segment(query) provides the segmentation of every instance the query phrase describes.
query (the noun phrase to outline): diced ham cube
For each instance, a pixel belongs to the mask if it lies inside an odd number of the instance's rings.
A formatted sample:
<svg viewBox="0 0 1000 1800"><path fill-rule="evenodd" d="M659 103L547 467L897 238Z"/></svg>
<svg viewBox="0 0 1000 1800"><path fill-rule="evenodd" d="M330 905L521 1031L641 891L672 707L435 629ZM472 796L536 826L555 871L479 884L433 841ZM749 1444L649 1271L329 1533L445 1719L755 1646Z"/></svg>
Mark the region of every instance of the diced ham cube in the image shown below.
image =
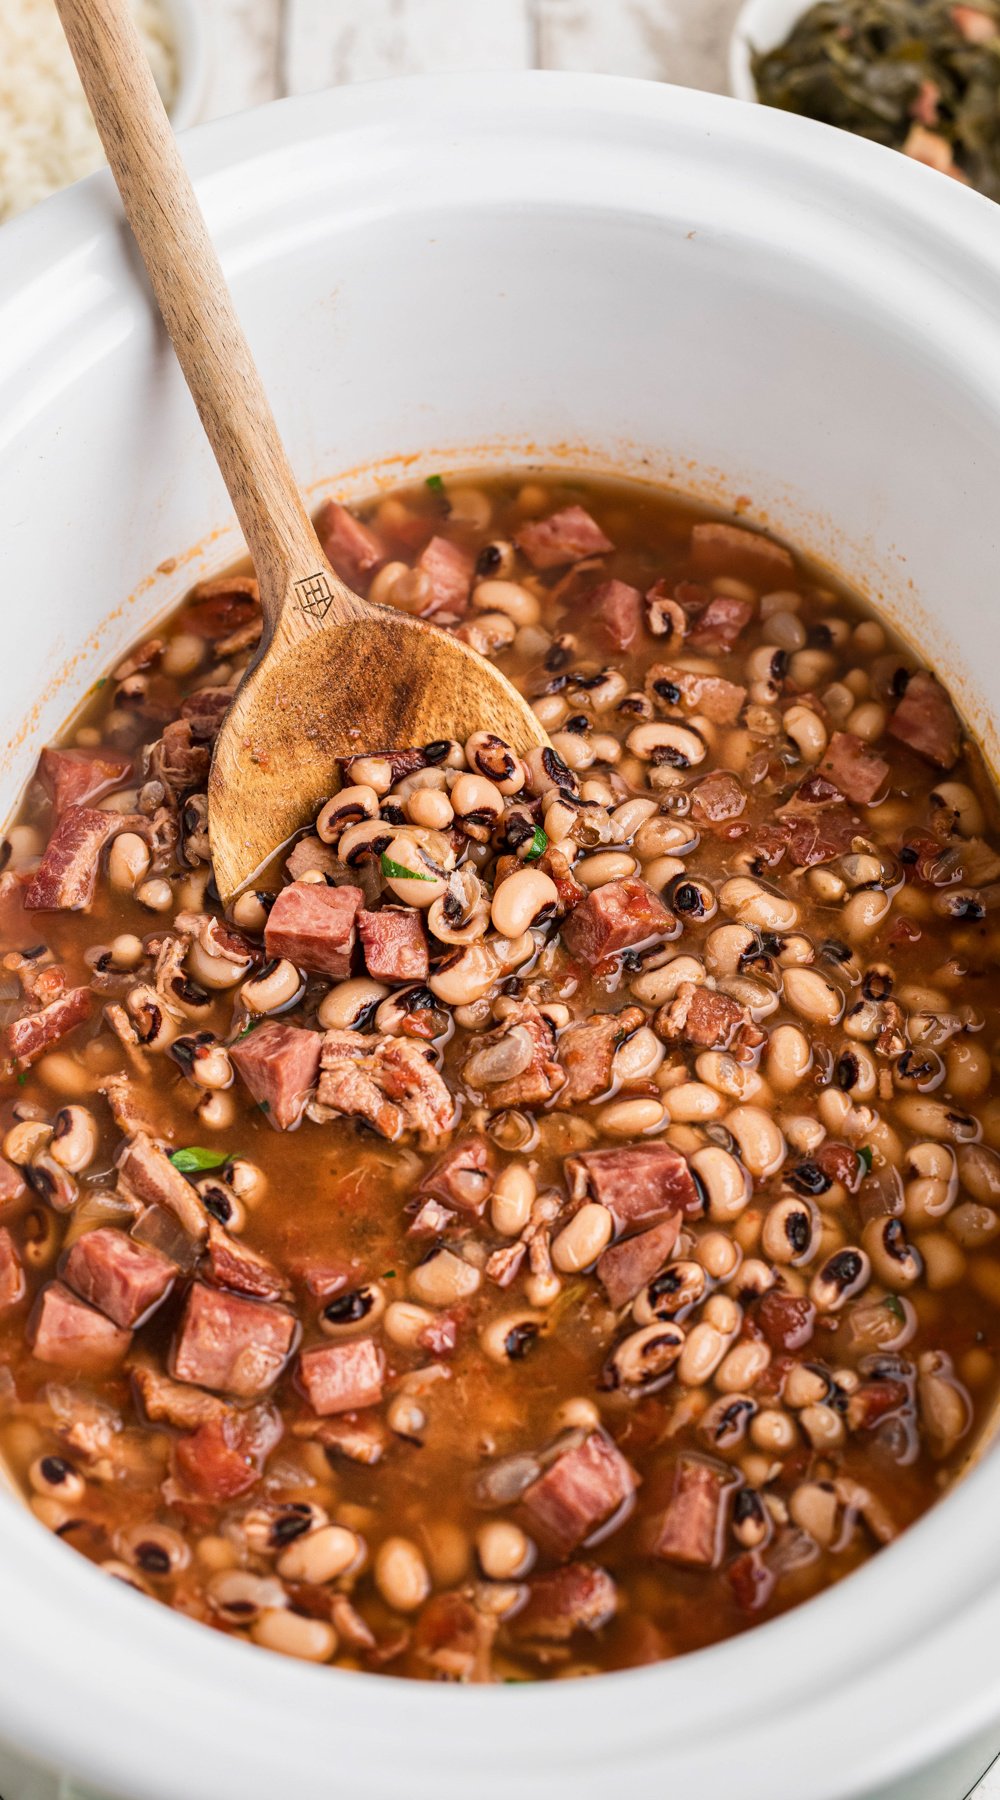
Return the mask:
<svg viewBox="0 0 1000 1800"><path fill-rule="evenodd" d="M150 773L165 784L173 796L179 797L195 789L203 788L207 782L211 758L210 747L197 739L194 728L189 720L177 719L168 724L150 754Z"/></svg>
<svg viewBox="0 0 1000 1800"><path fill-rule="evenodd" d="M693 1457L682 1456L677 1463L673 1496L658 1526L653 1547L656 1556L686 1566L712 1568L717 1566L722 1555L726 1493L734 1484L733 1471Z"/></svg>
<svg viewBox="0 0 1000 1800"><path fill-rule="evenodd" d="M652 699L670 709L680 707L687 712L703 714L707 719L720 724L735 724L739 718L747 693L746 688L721 677L690 672L669 665L659 664L650 669L646 679L646 689Z"/></svg>
<svg viewBox="0 0 1000 1800"><path fill-rule="evenodd" d="M17 1305L25 1297L26 1285L23 1268L16 1245L8 1229L0 1226L0 1312Z"/></svg>
<svg viewBox="0 0 1000 1800"><path fill-rule="evenodd" d="M738 1605L747 1613L759 1611L769 1600L776 1584L776 1576L768 1567L759 1551L748 1551L734 1559L726 1571L726 1576Z"/></svg>
<svg viewBox="0 0 1000 1800"><path fill-rule="evenodd" d="M617 1521L630 1507L639 1478L606 1433L596 1429L564 1450L539 1477L525 1489L520 1501L534 1533L552 1554L564 1557L604 1526Z"/></svg>
<svg viewBox="0 0 1000 1800"><path fill-rule="evenodd" d="M230 1235L215 1219L210 1219L207 1253L210 1272L214 1284L249 1297L270 1301L290 1299L290 1290L279 1270L264 1256Z"/></svg>
<svg viewBox="0 0 1000 1800"><path fill-rule="evenodd" d="M358 924L366 967L373 979L389 982L425 982L429 973L429 955L427 939L421 915L416 910L385 907L376 912L360 911Z"/></svg>
<svg viewBox="0 0 1000 1800"><path fill-rule="evenodd" d="M433 616L442 613L458 616L464 613L467 608L474 570L474 559L463 549L446 539L434 535L422 551L417 561L417 568L428 576L431 584L431 600L424 610L424 616Z"/></svg>
<svg viewBox="0 0 1000 1800"><path fill-rule="evenodd" d="M154 1423L164 1422L185 1431L194 1431L207 1422L224 1417L229 1409L224 1400L203 1390L172 1381L149 1364L141 1363L132 1368L132 1377L147 1418Z"/></svg>
<svg viewBox="0 0 1000 1800"><path fill-rule="evenodd" d="M122 785L132 773L132 760L128 757L104 748L98 750L45 748L41 753L38 772L42 783L52 800L54 813L58 817L70 806L84 806Z"/></svg>
<svg viewBox="0 0 1000 1800"><path fill-rule="evenodd" d="M90 988L80 987L70 990L37 1012L22 1017L8 1026L5 1034L7 1049L23 1070L41 1055L89 1017L92 1003Z"/></svg>
<svg viewBox="0 0 1000 1800"><path fill-rule="evenodd" d="M412 1131L425 1147L432 1147L454 1122L455 1108L452 1095L437 1069L428 1061L425 1049L411 1039L366 1035L344 1031L329 1031L323 1039L318 1096L319 1103L333 1112L365 1119L380 1135L393 1141Z"/></svg>
<svg viewBox="0 0 1000 1800"><path fill-rule="evenodd" d="M699 1193L685 1157L666 1143L655 1142L616 1149L589 1151L567 1159L566 1170L574 1198L589 1196L609 1209L620 1232L639 1231L661 1221L679 1211L694 1217L703 1209Z"/></svg>
<svg viewBox="0 0 1000 1800"><path fill-rule="evenodd" d="M298 1325L293 1314L281 1308L229 1294L196 1282L191 1286L172 1354L171 1373L176 1379L246 1399L257 1397L271 1387L281 1373L293 1347Z"/></svg>
<svg viewBox="0 0 1000 1800"><path fill-rule="evenodd" d="M385 547L375 532L358 520L342 505L329 499L320 508L315 521L316 534L329 561L339 576L350 586L357 588L362 584L362 578L370 575L388 558Z"/></svg>
<svg viewBox="0 0 1000 1800"><path fill-rule="evenodd" d="M54 1366L80 1373L106 1372L120 1363L129 1349L132 1335L129 1330L121 1329L102 1313L85 1304L60 1281L51 1281L42 1291L29 1319L26 1337L35 1357Z"/></svg>
<svg viewBox="0 0 1000 1800"><path fill-rule="evenodd" d="M325 1449L352 1462L368 1467L377 1466L385 1453L389 1440L386 1428L377 1415L366 1413L329 1417L321 1422L306 1419L295 1426L298 1435L306 1435L323 1445Z"/></svg>
<svg viewBox="0 0 1000 1800"><path fill-rule="evenodd" d="M663 934L673 927L673 917L652 890L641 880L627 879L610 882L588 894L574 909L561 926L563 940L571 955L592 967L607 957Z"/></svg>
<svg viewBox="0 0 1000 1800"><path fill-rule="evenodd" d="M256 1027L246 1038L231 1047L230 1054L237 1071L258 1104L265 1109L269 1120L277 1129L286 1130L297 1124L318 1078L322 1040L320 1033L272 1020Z"/></svg>
<svg viewBox="0 0 1000 1800"><path fill-rule="evenodd" d="M594 1099L608 1091L611 1085L613 1060L617 1048L645 1023L645 1015L641 1008L632 1006L617 1013L598 1014L569 1026L559 1037L558 1056L567 1078L566 1086L558 1093L557 1108L564 1109Z"/></svg>
<svg viewBox="0 0 1000 1800"><path fill-rule="evenodd" d="M362 889L351 886L331 887L314 883L298 882L282 889L269 913L265 929L265 945L268 957L288 959L299 968L341 980L350 975L358 914L365 902Z"/></svg>
<svg viewBox="0 0 1000 1800"><path fill-rule="evenodd" d="M269 1407L257 1407L243 1413L226 1408L221 1415L200 1425L191 1436L179 1440L174 1447L174 1467L178 1481L199 1499L219 1503L233 1500L250 1491L260 1478L266 1458L282 1437L282 1423L279 1415Z"/></svg>
<svg viewBox="0 0 1000 1800"><path fill-rule="evenodd" d="M414 1629L414 1646L417 1656L438 1676L450 1681L487 1682L492 1681L491 1650L499 1622L478 1609L462 1593L450 1592L432 1596L419 1612Z"/></svg>
<svg viewBox="0 0 1000 1800"><path fill-rule="evenodd" d="M795 577L794 557L783 546L756 532L717 521L707 521L693 526L691 537L691 562L694 572L701 577L734 577L748 581L763 589L780 589Z"/></svg>
<svg viewBox="0 0 1000 1800"><path fill-rule="evenodd" d="M890 772L889 764L862 739L850 732L839 731L833 733L826 752L818 766L820 773L829 779L845 798L857 804L869 804L885 785Z"/></svg>
<svg viewBox="0 0 1000 1800"><path fill-rule="evenodd" d="M587 596L586 603L593 616L600 623L601 633L610 649L626 651L632 648L641 635L643 620L643 599L640 590L615 578L599 586Z"/></svg>
<svg viewBox="0 0 1000 1800"><path fill-rule="evenodd" d="M61 1272L65 1283L120 1327L131 1328L145 1321L169 1293L177 1273L176 1266L159 1251L136 1243L124 1231L111 1227L100 1227L77 1238L66 1256Z"/></svg>
<svg viewBox="0 0 1000 1800"><path fill-rule="evenodd" d="M514 542L535 568L542 570L558 567L592 555L600 555L611 551L614 546L587 511L579 505L571 505L540 521L533 521L523 526L516 535Z"/></svg>
<svg viewBox="0 0 1000 1800"><path fill-rule="evenodd" d="M382 1351L369 1337L307 1350L300 1356L300 1380L313 1411L321 1417L361 1409L381 1402L385 1377L385 1359Z"/></svg>
<svg viewBox="0 0 1000 1800"><path fill-rule="evenodd" d="M617 1590L611 1575L601 1567L585 1563L572 1563L549 1573L534 1577L528 1584L528 1600L514 1618L513 1629L515 1637L553 1643L565 1643L577 1630L598 1631L613 1618L617 1605Z"/></svg>
<svg viewBox="0 0 1000 1800"><path fill-rule="evenodd" d="M745 628L754 616L755 608L751 602L727 596L718 596L712 600L693 626L687 641L692 648L714 654L728 654Z"/></svg>
<svg viewBox="0 0 1000 1800"><path fill-rule="evenodd" d="M850 851L860 829L856 820L843 805L825 806L821 813L805 813L787 812L780 823L786 839L788 860L795 868L808 868L822 864Z"/></svg>
<svg viewBox="0 0 1000 1800"><path fill-rule="evenodd" d="M905 691L889 722L888 732L939 768L950 769L957 759L961 746L961 732L957 716L945 690L932 675L921 671L911 676Z"/></svg>
<svg viewBox="0 0 1000 1800"><path fill-rule="evenodd" d="M261 619L259 585L253 576L231 574L204 580L193 589L188 603L180 617L180 629L215 642Z"/></svg>
<svg viewBox="0 0 1000 1800"><path fill-rule="evenodd" d="M643 1233L612 1245L601 1254L596 1266L596 1274L604 1288L610 1305L616 1309L630 1303L656 1276L673 1255L683 1216L678 1211Z"/></svg>
<svg viewBox="0 0 1000 1800"><path fill-rule="evenodd" d="M429 1196L459 1211L479 1216L483 1213L493 1187L495 1176L495 1154L491 1143L479 1134L462 1138L442 1154L423 1175L415 1191L418 1196Z"/></svg>
<svg viewBox="0 0 1000 1800"><path fill-rule="evenodd" d="M24 891L24 904L26 910L87 910L93 901L102 851L110 836L123 827L123 815L82 806L71 806L61 815L41 861Z"/></svg>
<svg viewBox="0 0 1000 1800"><path fill-rule="evenodd" d="M656 1015L653 1028L667 1041L682 1041L698 1048L727 1049L740 1026L747 1022L749 1015L735 1000L706 986L686 982L681 984L673 1000L664 1004Z"/></svg>
<svg viewBox="0 0 1000 1800"><path fill-rule="evenodd" d="M776 1352L799 1352L812 1339L817 1311L808 1296L784 1292L776 1287L765 1294L754 1309L754 1318L767 1341Z"/></svg>
<svg viewBox="0 0 1000 1800"><path fill-rule="evenodd" d="M233 699L233 690L225 687L209 687L196 690L181 702L180 717L191 724L194 736L200 742L214 741L228 712Z"/></svg>
<svg viewBox="0 0 1000 1800"><path fill-rule="evenodd" d="M737 777L728 771L720 769L712 772L698 781L691 791L691 816L700 825L709 828L729 823L742 815L746 808L746 795Z"/></svg>
<svg viewBox="0 0 1000 1800"><path fill-rule="evenodd" d="M159 1206L172 1213L189 1235L199 1241L207 1235L208 1216L194 1188L173 1165L161 1147L144 1132L139 1132L125 1144L118 1157L118 1179L125 1192L148 1206Z"/></svg>

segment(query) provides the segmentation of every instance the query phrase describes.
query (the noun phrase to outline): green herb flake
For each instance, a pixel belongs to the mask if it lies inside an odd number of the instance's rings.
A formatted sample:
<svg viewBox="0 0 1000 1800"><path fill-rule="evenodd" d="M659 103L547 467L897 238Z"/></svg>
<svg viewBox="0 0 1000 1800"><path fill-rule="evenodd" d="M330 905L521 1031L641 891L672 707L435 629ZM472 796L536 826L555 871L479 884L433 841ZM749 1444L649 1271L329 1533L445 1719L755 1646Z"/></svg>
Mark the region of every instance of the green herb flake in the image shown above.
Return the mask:
<svg viewBox="0 0 1000 1800"><path fill-rule="evenodd" d="M889 1295L883 1302L885 1308L892 1313L895 1318L902 1324L906 1322L906 1316L904 1308L900 1299L894 1295Z"/></svg>
<svg viewBox="0 0 1000 1800"><path fill-rule="evenodd" d="M270 1112L270 1103L266 1100L262 1100L258 1104L260 1110L265 1113Z"/></svg>
<svg viewBox="0 0 1000 1800"><path fill-rule="evenodd" d="M381 873L388 879L407 879L423 881L434 881L434 876L411 869L404 865L395 862L383 852L380 859Z"/></svg>
<svg viewBox="0 0 1000 1800"><path fill-rule="evenodd" d="M389 1269L383 1273L382 1279L387 1280L394 1279L397 1273L395 1269Z"/></svg>
<svg viewBox="0 0 1000 1800"><path fill-rule="evenodd" d="M444 481L441 475L437 474L433 474L426 478L425 486L432 492L439 495L443 495L444 491Z"/></svg>
<svg viewBox="0 0 1000 1800"><path fill-rule="evenodd" d="M544 830L540 827L536 827L530 844L525 852L523 860L527 862L535 861L543 855L547 848L549 840Z"/></svg>
<svg viewBox="0 0 1000 1800"><path fill-rule="evenodd" d="M263 1015L251 1020L237 1035L233 1042L238 1043L252 1033L258 1026L264 1022Z"/></svg>
<svg viewBox="0 0 1000 1800"><path fill-rule="evenodd" d="M203 1172L221 1167L229 1160L229 1153L214 1150L199 1146L187 1146L170 1153L169 1160L178 1172L187 1175Z"/></svg>
<svg viewBox="0 0 1000 1800"><path fill-rule="evenodd" d="M873 1150L871 1146L866 1145L859 1147L858 1155L865 1168L866 1172L870 1173L873 1166Z"/></svg>
<svg viewBox="0 0 1000 1800"><path fill-rule="evenodd" d="M17 1084L21 1087L25 1086L28 1080L28 1070L23 1070L16 1076Z"/></svg>

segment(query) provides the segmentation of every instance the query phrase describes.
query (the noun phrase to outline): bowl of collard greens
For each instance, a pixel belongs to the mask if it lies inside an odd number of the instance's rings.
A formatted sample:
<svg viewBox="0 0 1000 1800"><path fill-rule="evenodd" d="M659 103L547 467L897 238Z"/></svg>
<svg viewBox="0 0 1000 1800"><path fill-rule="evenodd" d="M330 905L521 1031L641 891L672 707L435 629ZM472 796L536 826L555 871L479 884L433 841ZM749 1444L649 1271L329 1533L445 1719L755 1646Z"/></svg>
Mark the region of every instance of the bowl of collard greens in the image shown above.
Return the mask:
<svg viewBox="0 0 1000 1800"><path fill-rule="evenodd" d="M731 45L730 72L732 91L737 95L845 129L906 154L1000 201L1000 0L821 0L804 6L801 0L747 0L738 18Z"/></svg>

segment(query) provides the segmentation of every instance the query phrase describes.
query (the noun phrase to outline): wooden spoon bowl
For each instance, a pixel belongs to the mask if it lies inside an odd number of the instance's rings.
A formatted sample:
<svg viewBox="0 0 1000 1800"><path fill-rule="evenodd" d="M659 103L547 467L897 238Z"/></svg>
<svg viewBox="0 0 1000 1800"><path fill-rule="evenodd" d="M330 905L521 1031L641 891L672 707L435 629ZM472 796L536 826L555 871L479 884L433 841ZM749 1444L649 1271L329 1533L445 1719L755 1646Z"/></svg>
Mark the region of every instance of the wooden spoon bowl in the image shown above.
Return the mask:
<svg viewBox="0 0 1000 1800"><path fill-rule="evenodd" d="M322 554L156 87L126 0L57 0L58 10L157 301L238 517L258 577L265 627L258 657L240 687L217 740L209 785L209 831L215 878L221 897L227 902L315 812L339 783L338 759L363 752L415 747L450 737L464 742L476 729L494 732L519 755L548 741L531 708L496 669L461 642L421 620L362 600L338 578Z"/></svg>

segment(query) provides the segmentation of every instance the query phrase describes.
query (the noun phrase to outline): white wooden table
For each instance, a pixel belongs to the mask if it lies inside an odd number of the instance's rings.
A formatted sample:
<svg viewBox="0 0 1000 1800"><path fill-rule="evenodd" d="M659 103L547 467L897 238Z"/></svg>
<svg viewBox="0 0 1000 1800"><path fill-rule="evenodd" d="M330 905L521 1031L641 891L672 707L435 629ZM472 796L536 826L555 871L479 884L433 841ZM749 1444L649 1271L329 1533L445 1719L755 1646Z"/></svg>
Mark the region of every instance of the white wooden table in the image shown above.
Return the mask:
<svg viewBox="0 0 1000 1800"><path fill-rule="evenodd" d="M726 91L726 48L740 0L199 0L211 34L211 70L200 116L212 119L282 96L349 82L402 74L533 67L610 73L664 80L720 92ZM1000 1800L999 1758L964 1800Z"/></svg>

